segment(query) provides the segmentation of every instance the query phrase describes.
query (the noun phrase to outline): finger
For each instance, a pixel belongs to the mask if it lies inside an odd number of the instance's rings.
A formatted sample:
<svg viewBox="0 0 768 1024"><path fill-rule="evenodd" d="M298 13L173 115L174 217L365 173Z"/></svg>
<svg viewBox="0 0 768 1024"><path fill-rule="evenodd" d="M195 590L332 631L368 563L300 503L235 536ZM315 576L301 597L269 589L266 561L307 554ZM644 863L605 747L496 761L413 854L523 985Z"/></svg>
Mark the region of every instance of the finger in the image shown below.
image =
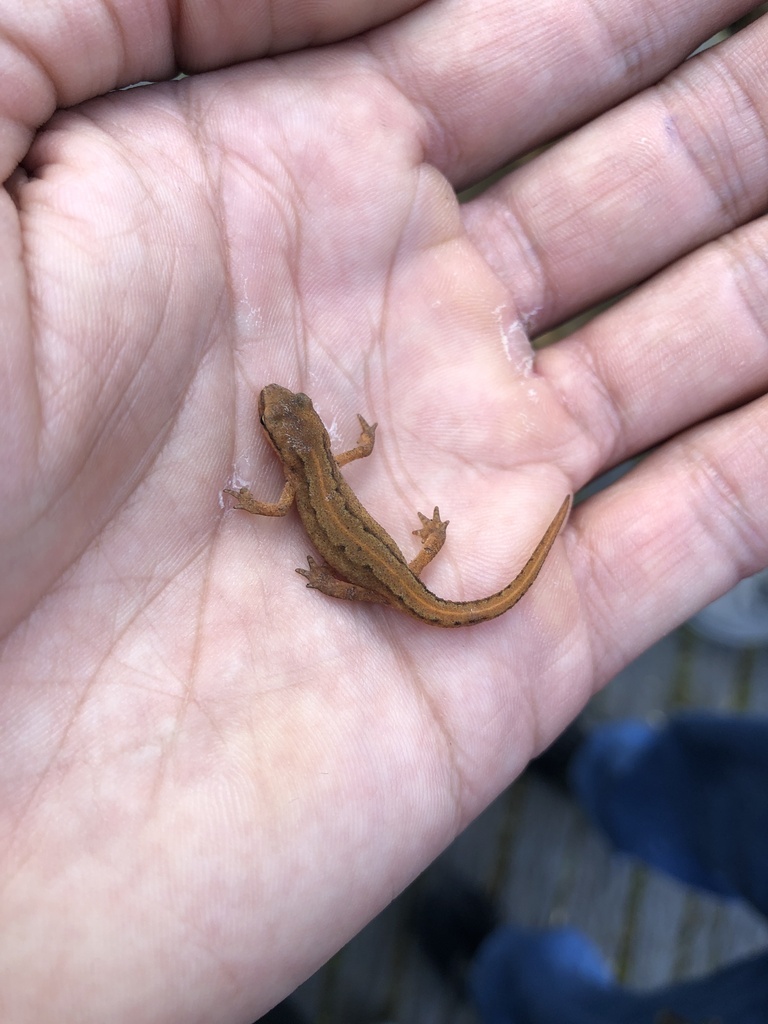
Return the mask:
<svg viewBox="0 0 768 1024"><path fill-rule="evenodd" d="M768 399L762 398L751 405L695 428L643 461L633 472L577 509L574 519L576 541L571 548L577 578L585 604L585 623L589 632L596 683L602 683L653 642L746 577L768 566Z"/></svg>
<svg viewBox="0 0 768 1024"><path fill-rule="evenodd" d="M745 31L688 62L661 84L579 131L509 177L464 209L466 227L486 258L514 294L522 316L538 331L643 279L677 257L763 212L766 203L764 122L768 114L768 78L763 57L768 39L768 19L763 19Z"/></svg>
<svg viewBox="0 0 768 1024"><path fill-rule="evenodd" d="M554 382L574 426L575 446L585 458L576 475L584 481L605 469L666 440L686 428L757 397L768 390L768 337L768 265L764 256L768 242L768 221L762 219L692 254L589 323L584 329L539 354L539 370Z"/></svg>
<svg viewBox="0 0 768 1024"><path fill-rule="evenodd" d="M0 10L0 61L4 74L0 100L0 137L3 141L0 180L6 180L23 156L36 129L50 118L57 107L67 107L128 84L173 78L180 70L195 71L221 67L265 55L340 40L392 19L417 6L421 0L383 0L375 5L358 0L335 0L321 4L308 4L287 0L244 4L238 0L214 0L172 6L165 0L139 4L126 0L101 5L72 0L47 6L44 18L35 14L36 7L21 0L13 0Z"/></svg>
<svg viewBox="0 0 768 1024"><path fill-rule="evenodd" d="M466 0L439 5L427 4L405 18L369 35L367 40L389 76L427 117L426 159L440 168L457 187L471 183L538 145L559 136L661 78L713 34L756 6L753 0L705 0L694 5L678 0L652 7L650 3L617 4L611 0L566 4L553 0L535 3L489 4L482 0Z"/></svg>

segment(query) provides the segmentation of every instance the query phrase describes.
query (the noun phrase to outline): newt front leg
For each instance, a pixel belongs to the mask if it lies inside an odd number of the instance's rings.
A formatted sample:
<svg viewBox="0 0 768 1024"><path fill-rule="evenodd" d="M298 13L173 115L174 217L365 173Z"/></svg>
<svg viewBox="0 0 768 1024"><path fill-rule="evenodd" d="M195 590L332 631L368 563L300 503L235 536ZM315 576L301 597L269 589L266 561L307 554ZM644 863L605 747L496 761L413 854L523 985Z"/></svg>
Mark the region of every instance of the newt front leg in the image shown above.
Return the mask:
<svg viewBox="0 0 768 1024"><path fill-rule="evenodd" d="M287 480L280 497L276 503L267 503L254 498L249 488L243 487L236 490L231 488L225 488L224 493L233 496L237 502L232 508L242 510L254 514L273 517L281 517L287 514L295 500L295 485L292 480Z"/></svg>

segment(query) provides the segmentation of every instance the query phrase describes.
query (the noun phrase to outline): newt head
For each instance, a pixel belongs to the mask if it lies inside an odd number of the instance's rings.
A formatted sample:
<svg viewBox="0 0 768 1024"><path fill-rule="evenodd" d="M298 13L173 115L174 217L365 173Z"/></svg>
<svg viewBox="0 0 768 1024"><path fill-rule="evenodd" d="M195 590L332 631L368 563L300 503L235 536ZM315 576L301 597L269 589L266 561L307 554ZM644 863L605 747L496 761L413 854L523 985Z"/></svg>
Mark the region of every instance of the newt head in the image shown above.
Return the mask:
<svg viewBox="0 0 768 1024"><path fill-rule="evenodd" d="M304 393L292 391L278 384L270 384L263 388L259 397L259 413L260 421L270 442L287 467L295 468L295 455L299 453L303 457L313 446L322 445L327 434L310 398Z"/></svg>

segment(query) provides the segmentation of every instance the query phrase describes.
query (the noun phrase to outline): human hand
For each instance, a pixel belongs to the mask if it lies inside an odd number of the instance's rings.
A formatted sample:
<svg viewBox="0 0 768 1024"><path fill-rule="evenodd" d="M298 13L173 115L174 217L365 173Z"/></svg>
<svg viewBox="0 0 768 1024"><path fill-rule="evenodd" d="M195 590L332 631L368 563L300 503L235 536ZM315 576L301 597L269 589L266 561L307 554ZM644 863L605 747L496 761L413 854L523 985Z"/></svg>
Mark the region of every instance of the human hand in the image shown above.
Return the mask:
<svg viewBox="0 0 768 1024"><path fill-rule="evenodd" d="M401 888L560 730L598 686L652 641L768 559L764 222L765 20L656 83L699 42L750 4L606 5L599 22L594 7L441 3L378 5L376 28L365 7L338 3L314 26L299 5L204 4L171 20L166 6L119 2L102 11L73 0L37 21L25 4L3 14L8 61L2 105L6 193L2 207L5 358L0 409L3 420L2 648L2 1020L33 1020L56 1006L60 1021L247 1021L292 989ZM258 520L222 508L220 489L237 479L266 501L278 498L281 473L255 418L258 389L272 381L309 392L341 450L356 442L358 412L380 425L374 454L345 472L364 504L410 554L416 512L437 505L450 523L447 546L423 577L440 596L486 596L510 581L566 493L634 453L659 446L632 474L577 509L530 592L513 611L489 623L448 632L375 606L340 603L305 589L294 572L310 550L296 519ZM527 336L660 273L535 361ZM575 132L460 209L452 191L572 128ZM123 83L173 75L179 64L192 78L87 100ZM57 104L73 105L37 132Z"/></svg>

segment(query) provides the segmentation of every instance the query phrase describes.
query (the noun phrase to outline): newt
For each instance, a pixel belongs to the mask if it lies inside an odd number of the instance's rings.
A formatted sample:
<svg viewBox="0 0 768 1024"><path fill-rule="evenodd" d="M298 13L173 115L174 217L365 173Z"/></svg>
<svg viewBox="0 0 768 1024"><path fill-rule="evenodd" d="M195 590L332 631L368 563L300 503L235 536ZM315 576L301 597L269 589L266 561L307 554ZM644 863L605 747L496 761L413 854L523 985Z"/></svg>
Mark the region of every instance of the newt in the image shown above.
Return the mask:
<svg viewBox="0 0 768 1024"><path fill-rule="evenodd" d="M341 466L369 455L373 449L377 424L370 425L358 414L361 430L357 446L334 457L329 436L308 395L272 383L262 389L259 400L259 419L270 443L282 462L286 481L277 503L259 502L247 487L224 489L237 500L234 508L265 516L285 516L295 502L306 532L325 563L318 563L308 555L308 568L295 570L308 580L307 586L335 598L386 604L425 622L444 627L468 625L492 619L518 603L534 581L567 516L572 498L568 495L519 574L500 592L479 600L459 602L436 597L419 578L419 574L444 545L448 521L441 521L437 506L431 519L418 512L422 527L412 532L422 540L421 550L409 563L393 539L365 510L341 474Z"/></svg>

